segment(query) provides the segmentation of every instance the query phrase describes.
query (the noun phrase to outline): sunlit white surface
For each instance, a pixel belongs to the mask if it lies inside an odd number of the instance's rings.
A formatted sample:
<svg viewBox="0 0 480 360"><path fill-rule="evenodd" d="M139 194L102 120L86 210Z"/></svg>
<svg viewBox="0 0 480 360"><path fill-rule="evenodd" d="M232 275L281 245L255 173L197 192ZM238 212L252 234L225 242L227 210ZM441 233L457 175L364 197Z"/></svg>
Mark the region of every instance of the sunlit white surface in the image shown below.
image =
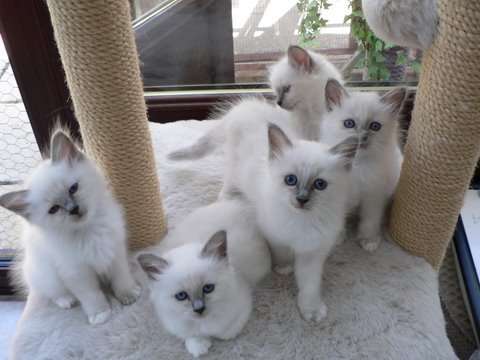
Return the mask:
<svg viewBox="0 0 480 360"><path fill-rule="evenodd" d="M237 2L232 2L232 21L233 29L236 30L242 29L245 25L248 19L249 19L259 0L240 0Z"/></svg>
<svg viewBox="0 0 480 360"><path fill-rule="evenodd" d="M276 1L270 1L267 6L265 10L262 18L258 26L262 28L270 27L274 24L278 22L288 11L294 7L296 8L297 0L278 0Z"/></svg>

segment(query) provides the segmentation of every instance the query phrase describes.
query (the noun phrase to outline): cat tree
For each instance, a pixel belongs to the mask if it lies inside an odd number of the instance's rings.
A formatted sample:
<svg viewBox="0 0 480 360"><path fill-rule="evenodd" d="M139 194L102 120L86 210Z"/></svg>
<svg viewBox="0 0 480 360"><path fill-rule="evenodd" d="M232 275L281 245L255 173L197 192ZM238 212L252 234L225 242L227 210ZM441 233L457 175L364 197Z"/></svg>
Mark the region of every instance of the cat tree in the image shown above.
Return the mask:
<svg viewBox="0 0 480 360"><path fill-rule="evenodd" d="M451 359L456 357L446 336L444 319L438 295L438 274L425 260L407 253L394 244L384 241L374 255L362 250L355 242L346 240L332 255L325 268L324 296L330 313L320 324L308 324L300 318L295 302L293 279L272 275L266 284L256 289L254 314L239 338L231 341L219 341L212 347L210 359L298 359L322 357L326 358ZM47 0L59 49L87 152L96 159L109 178L116 194L126 208L131 248L139 248L155 243L165 229L139 71L127 0ZM480 8L466 0L441 0L440 37L426 56L401 182L393 210L392 229L397 242L412 253L424 256L431 264L438 266L450 236L478 151L478 128L473 121L474 112L479 112L479 73L474 64L478 54ZM191 359L179 341L164 332L145 293L134 305L123 307L112 298L113 318L102 326L89 326L79 308L63 311L30 293L25 310L18 324L12 348L13 359L35 358L39 353L46 358L155 359L160 352L167 359ZM158 162L165 188L165 205L172 220L184 217L189 210L215 200L219 190L219 178L223 170L221 156L216 154L183 167ZM160 159L175 146L183 146L196 127L203 134L208 128L208 122L185 122L152 127L157 153ZM450 116L455 119L455 126L447 120ZM199 181L178 181L187 178Z"/></svg>
<svg viewBox="0 0 480 360"><path fill-rule="evenodd" d="M58 47L64 67L67 81L86 151L101 167L109 180L115 194L124 207L129 231L129 243L131 249L139 249L151 245L160 240L165 230L165 224L149 130L138 59L131 23L129 4L127 0L85 0L77 1L47 0Z"/></svg>
<svg viewBox="0 0 480 360"><path fill-rule="evenodd" d="M424 54L422 62L422 70L417 92L411 125L405 149L405 158L400 179L393 206L390 225L392 236L397 243L412 253L423 257L435 267L439 268L454 230L462 203L480 153L480 46L480 5L479 1L461 0L438 0L439 22L438 33L433 44Z"/></svg>

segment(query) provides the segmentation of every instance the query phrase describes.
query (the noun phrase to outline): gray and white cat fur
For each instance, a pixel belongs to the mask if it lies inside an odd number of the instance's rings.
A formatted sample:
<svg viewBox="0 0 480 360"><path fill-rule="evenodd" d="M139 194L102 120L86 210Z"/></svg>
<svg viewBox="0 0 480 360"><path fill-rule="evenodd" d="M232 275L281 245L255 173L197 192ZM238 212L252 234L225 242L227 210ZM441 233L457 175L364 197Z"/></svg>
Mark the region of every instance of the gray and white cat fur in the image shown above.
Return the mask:
<svg viewBox="0 0 480 360"><path fill-rule="evenodd" d="M138 257L139 262L150 277L151 298L160 319L167 331L184 340L187 350L196 357L206 353L211 345L211 338L231 339L237 336L248 321L252 308L252 288L270 272L271 262L269 249L256 224L254 209L244 199L236 198L231 200L222 200L192 212L169 232L159 245L147 251L143 251ZM183 292L182 296L179 300L176 296Z"/></svg>
<svg viewBox="0 0 480 360"><path fill-rule="evenodd" d="M370 27L379 38L397 45L424 50L429 48L433 41L437 31L438 18L437 7L437 0L362 0L362 5L363 13Z"/></svg>
<svg viewBox="0 0 480 360"><path fill-rule="evenodd" d="M311 140L318 140L321 122L326 109L324 98L324 91L327 80L333 78L341 82L342 77L339 71L322 55L304 49L298 46L290 46L287 51L287 55L270 68L270 84L275 93L278 107L273 107L269 118L263 119L276 124L284 129L288 127L296 137ZM218 121L218 125L201 137L192 145L172 152L168 157L173 160L197 159L205 156L225 143L225 132L227 128L224 111ZM228 108L229 111L242 104L243 99Z"/></svg>
<svg viewBox="0 0 480 360"><path fill-rule="evenodd" d="M227 167L221 197L226 198L239 191L245 194L256 210L257 223L270 245L274 263L280 272L293 261L298 290L298 306L303 317L307 320L319 321L326 315L327 309L321 297L321 287L323 267L325 261L343 229L347 209L350 169L358 143L357 137L345 140L333 147L321 143L303 140L294 140L276 125L258 121L256 117L262 118L262 112L268 112L271 105L259 101L251 100L240 105L244 109L237 109L240 118L231 120L227 133L226 160Z"/></svg>
<svg viewBox="0 0 480 360"><path fill-rule="evenodd" d="M122 208L113 197L102 174L97 168L73 142L64 131L58 130L51 136L50 159L43 161L32 173L25 190L6 193L0 197L0 206L19 214L25 219L22 238L22 253L18 264L19 276L28 292L45 297L64 309L70 308L79 301L91 324L104 323L110 316L111 312L110 305L100 286L100 280L110 283L114 294L121 303L128 304L134 303L140 293L140 288L135 282L131 274L127 258L126 229Z"/></svg>
<svg viewBox="0 0 480 360"><path fill-rule="evenodd" d="M375 251L383 238L382 229L386 208L391 199L396 188L403 159L399 146L398 122L399 114L407 94L406 88L398 87L381 96L373 92L349 92L339 83L335 80L330 80L326 87L326 100L329 112L322 124L322 132L321 141L327 144L333 145L351 136L357 136L360 144L352 166L349 205L350 211L358 210L358 238L362 247L368 251Z"/></svg>

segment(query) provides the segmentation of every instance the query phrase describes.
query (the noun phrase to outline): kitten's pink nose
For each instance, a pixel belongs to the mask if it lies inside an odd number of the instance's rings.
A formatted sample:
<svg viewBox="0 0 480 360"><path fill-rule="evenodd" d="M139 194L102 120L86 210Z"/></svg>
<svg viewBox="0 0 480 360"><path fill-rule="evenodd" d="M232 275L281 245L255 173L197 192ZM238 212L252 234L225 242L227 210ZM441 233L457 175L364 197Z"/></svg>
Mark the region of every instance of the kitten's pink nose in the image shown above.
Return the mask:
<svg viewBox="0 0 480 360"><path fill-rule="evenodd" d="M70 215L79 215L79 207L78 205L74 207L70 210L69 214L70 212Z"/></svg>

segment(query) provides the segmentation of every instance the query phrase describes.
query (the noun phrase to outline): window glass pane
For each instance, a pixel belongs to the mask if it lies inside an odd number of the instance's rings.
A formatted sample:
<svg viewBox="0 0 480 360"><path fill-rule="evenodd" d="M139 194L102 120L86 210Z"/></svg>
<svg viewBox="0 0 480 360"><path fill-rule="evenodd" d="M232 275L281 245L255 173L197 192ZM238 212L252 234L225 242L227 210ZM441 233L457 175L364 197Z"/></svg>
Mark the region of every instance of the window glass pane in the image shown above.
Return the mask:
<svg viewBox="0 0 480 360"><path fill-rule="evenodd" d="M23 180L39 162L41 158L29 121L3 44L0 37L0 195L11 191L20 189L22 185L7 185L9 182ZM0 207L0 257L9 256L19 247L20 223L19 217Z"/></svg>
<svg viewBox="0 0 480 360"><path fill-rule="evenodd" d="M168 2L168 0L130 0L132 16L133 19L137 19L143 16L149 12L162 5L163 4Z"/></svg>
<svg viewBox="0 0 480 360"><path fill-rule="evenodd" d="M361 1L357 0L143 0L133 0L136 16L133 24L135 31L145 86L191 85L246 84L263 83L268 81L268 68L284 54L289 45L296 44L323 54L339 68L345 71L346 81L402 81L415 82L420 65L420 56L418 52L384 43L370 32L361 12Z"/></svg>

